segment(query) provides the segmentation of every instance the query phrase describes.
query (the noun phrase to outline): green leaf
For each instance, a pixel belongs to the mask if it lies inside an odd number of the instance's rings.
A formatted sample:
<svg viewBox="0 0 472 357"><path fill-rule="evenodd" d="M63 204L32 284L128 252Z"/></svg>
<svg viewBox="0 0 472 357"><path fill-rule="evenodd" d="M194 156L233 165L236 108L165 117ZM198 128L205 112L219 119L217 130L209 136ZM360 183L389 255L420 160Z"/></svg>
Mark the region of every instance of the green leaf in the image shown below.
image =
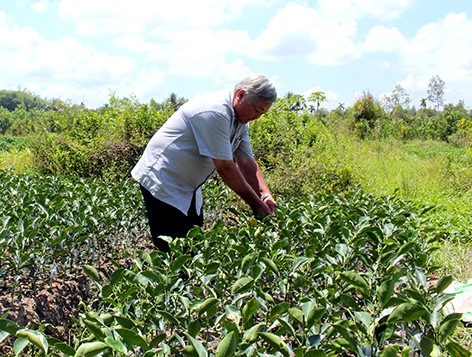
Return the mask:
<svg viewBox="0 0 472 357"><path fill-rule="evenodd" d="M114 350L121 353L126 355L128 352L127 348L126 347L121 340L118 340L112 337L113 336L109 336L105 338L105 343L109 346Z"/></svg>
<svg viewBox="0 0 472 357"><path fill-rule="evenodd" d="M8 332L4 331L0 331L0 344L7 338L11 335Z"/></svg>
<svg viewBox="0 0 472 357"><path fill-rule="evenodd" d="M100 277L98 272L97 269L92 266L88 265L83 265L83 269L85 274L95 281L95 282L100 283Z"/></svg>
<svg viewBox="0 0 472 357"><path fill-rule="evenodd" d="M395 286L395 280L393 279L389 279L384 281L380 284L379 290L378 288L377 293L377 299L381 308L384 308L388 303L393 295Z"/></svg>
<svg viewBox="0 0 472 357"><path fill-rule="evenodd" d="M9 320L4 318L0 318L0 330L8 332L11 335L15 335L18 330L20 329L17 324L12 321Z"/></svg>
<svg viewBox="0 0 472 357"><path fill-rule="evenodd" d="M286 331L293 337L295 337L296 336L296 332L294 327L289 322L287 316L282 316L284 317L279 317L277 320ZM286 333L285 331L284 334Z"/></svg>
<svg viewBox="0 0 472 357"><path fill-rule="evenodd" d="M256 299L250 299L245 305L242 310L243 324L244 328L252 319L253 315L259 310L259 305Z"/></svg>
<svg viewBox="0 0 472 357"><path fill-rule="evenodd" d="M451 356L458 357L470 357L471 355L471 353L463 347L457 343L455 342L449 342L446 346L446 347L449 352Z"/></svg>
<svg viewBox="0 0 472 357"><path fill-rule="evenodd" d="M262 324L259 324L252 326L250 329L245 331L243 335L242 343L245 344L250 344L256 341L258 334L259 331L263 325Z"/></svg>
<svg viewBox="0 0 472 357"><path fill-rule="evenodd" d="M196 337L198 333L199 333L201 329L201 325L198 319L194 319L196 320L192 320L188 323L187 328L188 333L193 337Z"/></svg>
<svg viewBox="0 0 472 357"><path fill-rule="evenodd" d="M46 337L42 334L40 332L28 329L21 329L16 332L16 336L20 337L21 338L26 339L42 350L46 355L48 351L48 343Z"/></svg>
<svg viewBox="0 0 472 357"><path fill-rule="evenodd" d="M181 325L180 324L177 318L175 317L171 314L166 311L162 310L157 310L156 312L163 317L169 322L174 324L177 326Z"/></svg>
<svg viewBox="0 0 472 357"><path fill-rule="evenodd" d="M191 344L194 348L196 352L198 357L207 357L208 355L208 354L205 348L201 342L197 340L193 337L187 334L187 336L189 339Z"/></svg>
<svg viewBox="0 0 472 357"><path fill-rule="evenodd" d="M411 303L407 302L408 303L403 303L397 306L393 312L389 316L387 320L389 323L414 321L420 318L424 315L425 311L423 307L415 303Z"/></svg>
<svg viewBox="0 0 472 357"><path fill-rule="evenodd" d="M289 308L288 311L289 314L296 320L300 323L304 324L304 316L303 311L297 308Z"/></svg>
<svg viewBox="0 0 472 357"><path fill-rule="evenodd" d="M431 339L426 336L424 336L421 338L420 345L420 349L422 353L422 355L427 356L431 356L431 354L434 348L434 343Z"/></svg>
<svg viewBox="0 0 472 357"><path fill-rule="evenodd" d="M326 308L321 306L315 306L309 313L306 319L306 328L310 328L323 317L326 311Z"/></svg>
<svg viewBox="0 0 472 357"><path fill-rule="evenodd" d="M121 327L128 329L131 329L135 327L136 325L132 320L126 317L120 316L114 316L115 319Z"/></svg>
<svg viewBox="0 0 472 357"><path fill-rule="evenodd" d="M62 352L64 355L69 356L73 356L75 355L75 351L72 347L65 343L61 341L59 341L52 343L50 341L50 346Z"/></svg>
<svg viewBox="0 0 472 357"><path fill-rule="evenodd" d="M372 319L370 314L366 312L360 311L355 311L354 313L358 319L362 322L364 326L369 327L371 323Z"/></svg>
<svg viewBox="0 0 472 357"><path fill-rule="evenodd" d="M149 350L149 347L145 340L138 334L134 331L129 329L123 328L118 328L120 329L116 329L116 331L124 340L126 342L140 347L146 351Z"/></svg>
<svg viewBox="0 0 472 357"><path fill-rule="evenodd" d="M275 273L278 273L278 268L274 261L266 257L262 257L261 260L263 262Z"/></svg>
<svg viewBox="0 0 472 357"><path fill-rule="evenodd" d="M171 270L174 272L178 271L185 263L191 259L191 256L189 255L179 255L171 264Z"/></svg>
<svg viewBox="0 0 472 357"><path fill-rule="evenodd" d="M275 306L270 312L270 319L275 319L289 310L290 306L291 305L287 302L283 302Z"/></svg>
<svg viewBox="0 0 472 357"><path fill-rule="evenodd" d="M438 281L435 288L436 293L439 294L441 293L452 283L453 279L451 276L445 276L438 280Z"/></svg>
<svg viewBox="0 0 472 357"><path fill-rule="evenodd" d="M454 332L456 328L460 321L459 319L452 319L444 322L441 326L439 330L439 342L441 342L441 343L445 341L447 337L451 336Z"/></svg>
<svg viewBox="0 0 472 357"><path fill-rule="evenodd" d="M255 259L256 255L255 253L248 253L243 259L241 263L241 271L244 272L250 267L251 267Z"/></svg>
<svg viewBox="0 0 472 357"><path fill-rule="evenodd" d="M281 352L284 356L289 356L288 346L286 344L281 337L272 333L268 332L259 332L259 334L265 342L267 342L272 348L275 351Z"/></svg>
<svg viewBox="0 0 472 357"><path fill-rule="evenodd" d="M363 291L368 291L370 288L368 283L367 282L361 275L354 271L345 271L340 273L340 277L346 282L351 285L362 290Z"/></svg>
<svg viewBox="0 0 472 357"><path fill-rule="evenodd" d="M86 326L92 333L96 338L101 340L105 338L105 335L102 330L100 326L96 323L95 322L88 319L84 319L84 321L83 321Z"/></svg>
<svg viewBox="0 0 472 357"><path fill-rule="evenodd" d="M108 345L102 342L97 341L95 342L90 342L81 344L76 351L75 356L76 357L88 357L95 356L108 349L109 349Z"/></svg>
<svg viewBox="0 0 472 357"><path fill-rule="evenodd" d="M235 331L232 331L228 334L227 334L219 344L216 350L215 357L226 357L233 356L237 348L238 343L237 341L237 337L234 332Z"/></svg>
<svg viewBox="0 0 472 357"><path fill-rule="evenodd" d="M310 349L302 356L307 357L325 357L326 355L325 351L324 351L320 349Z"/></svg>
<svg viewBox="0 0 472 357"><path fill-rule="evenodd" d="M398 355L399 349L398 345L389 345L391 346L387 346L385 349L384 348L379 356L380 357L397 357Z"/></svg>
<svg viewBox="0 0 472 357"><path fill-rule="evenodd" d="M199 306L198 310L200 316L214 307L218 304L218 300L215 298L212 297L207 299Z"/></svg>
<svg viewBox="0 0 472 357"><path fill-rule="evenodd" d="M17 338L14 343L13 345L13 349L15 353L15 356L19 356L25 347L29 345L30 343L30 341L26 339L22 338Z"/></svg>
<svg viewBox="0 0 472 357"><path fill-rule="evenodd" d="M253 278L249 277L243 277L239 279L238 279L233 285L231 289L233 295L239 293L243 293L247 291L252 287L254 280Z"/></svg>

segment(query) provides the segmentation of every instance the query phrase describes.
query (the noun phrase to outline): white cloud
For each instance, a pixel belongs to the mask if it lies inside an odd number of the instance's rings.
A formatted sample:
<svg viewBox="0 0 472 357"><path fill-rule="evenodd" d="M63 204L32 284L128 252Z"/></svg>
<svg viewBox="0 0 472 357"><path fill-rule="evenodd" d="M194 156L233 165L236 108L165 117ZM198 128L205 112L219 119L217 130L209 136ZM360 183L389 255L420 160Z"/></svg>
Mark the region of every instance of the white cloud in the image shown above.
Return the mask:
<svg viewBox="0 0 472 357"><path fill-rule="evenodd" d="M425 25L419 29L415 36L406 43L400 54L402 66L408 74L407 78L403 81L404 86L413 90L426 90L430 79L438 74L446 83L446 93L449 86L459 88L455 94L463 98L469 97L472 90L472 48L469 43L472 36L472 20L468 18L465 13L448 14L443 20Z"/></svg>
<svg viewBox="0 0 472 357"><path fill-rule="evenodd" d="M303 58L312 64L333 65L340 64L352 58L356 58L358 54L352 39L357 33L356 23L354 21L340 22L334 19L326 18L317 10L302 4L290 2L271 19L267 27L254 42L253 51L258 54L259 58L268 59L274 59Z"/></svg>
<svg viewBox="0 0 472 357"><path fill-rule="evenodd" d="M334 1L330 0L318 0L320 11L325 16L332 19L337 18L341 21L352 19L360 19L366 17L370 17L374 18L378 21L393 19L400 17L402 13L414 3L414 0L384 0L380 1L376 0L338 0Z"/></svg>
<svg viewBox="0 0 472 357"><path fill-rule="evenodd" d="M365 40L361 46L364 52L389 52L393 53L397 52L402 49L406 45L406 41L403 35L397 27L387 28L381 25L377 25L370 29L367 35Z"/></svg>
<svg viewBox="0 0 472 357"><path fill-rule="evenodd" d="M158 1L152 0L99 0L61 0L59 7L59 15L63 18L74 22L79 33L83 34L92 35L99 33L120 33L124 34L139 33L145 35L147 31L157 28L176 28L213 27L239 15L243 7L248 4L260 2L262 0L241 0L237 1L221 0L217 2L213 0L203 0L199 1L189 0Z"/></svg>
<svg viewBox="0 0 472 357"><path fill-rule="evenodd" d="M40 0L38 1L33 3L31 6L32 9L37 12L44 12L48 10L49 5L49 1L47 0Z"/></svg>
<svg viewBox="0 0 472 357"><path fill-rule="evenodd" d="M65 37L54 41L45 39L34 29L28 26L10 25L4 13L0 12L0 71L7 71L12 78L26 78L29 86L39 90L44 96L66 97L75 96L85 89L93 93L93 88L113 87L118 86L123 79L130 76L136 65L133 59L123 56L118 56L99 51L90 46L86 46L73 37ZM10 86L17 86L21 83L11 83Z"/></svg>
<svg viewBox="0 0 472 357"><path fill-rule="evenodd" d="M372 29L365 43L359 43L358 34L359 36L358 23L365 18L374 18L378 21L391 19L399 17L402 12L411 5L412 0L390 0L381 2L374 0L320 0L317 7L308 6L306 2L299 2L293 1L286 4L269 23L267 27L255 41L254 48L260 59L273 59L304 58L308 63L320 65L332 66L346 64L361 57L364 51L386 50L389 45L392 52L403 37L397 29L388 29L380 27ZM382 41L378 36L387 35L395 42L389 44Z"/></svg>

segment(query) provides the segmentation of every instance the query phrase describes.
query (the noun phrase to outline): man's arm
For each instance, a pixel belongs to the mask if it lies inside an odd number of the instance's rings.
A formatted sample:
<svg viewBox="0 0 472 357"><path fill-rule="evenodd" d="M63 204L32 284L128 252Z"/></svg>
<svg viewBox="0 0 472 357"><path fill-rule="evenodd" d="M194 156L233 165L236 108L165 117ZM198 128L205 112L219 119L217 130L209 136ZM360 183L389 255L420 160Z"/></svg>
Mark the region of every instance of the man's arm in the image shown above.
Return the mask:
<svg viewBox="0 0 472 357"><path fill-rule="evenodd" d="M236 162L242 174L247 182L268 206L272 210L271 214L274 214L274 208L276 205L276 201L272 196L270 191L265 181L262 173L257 162L253 159L245 157L236 157Z"/></svg>
<svg viewBox="0 0 472 357"><path fill-rule="evenodd" d="M248 182L239 166L231 160L219 160L213 159L216 170L225 183L247 203L252 209L255 214L259 213L260 210L265 215L270 215L274 214L272 209L264 202L263 202L259 196L259 191L255 191L253 186L254 182Z"/></svg>

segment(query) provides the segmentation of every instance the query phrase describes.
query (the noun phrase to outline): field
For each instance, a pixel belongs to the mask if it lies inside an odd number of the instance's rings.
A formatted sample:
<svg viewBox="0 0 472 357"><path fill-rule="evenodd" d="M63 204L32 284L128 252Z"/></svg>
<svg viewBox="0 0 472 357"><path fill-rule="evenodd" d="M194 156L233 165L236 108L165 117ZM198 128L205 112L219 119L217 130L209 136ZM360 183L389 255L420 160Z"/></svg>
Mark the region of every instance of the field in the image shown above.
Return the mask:
<svg viewBox="0 0 472 357"><path fill-rule="evenodd" d="M217 177L204 185L205 227L192 230L187 237L171 241L172 254L167 255L152 248L140 193L124 165L134 161L117 132L125 129L128 142L141 146L150 135L134 136L136 128L153 128L147 118L147 109L128 102L124 109L107 108L111 113L81 112L65 136L44 136L39 145L22 137L2 137L0 148L0 245L3 252L0 269L0 351L1 355L47 356L340 356L470 356L472 337L460 314L444 309L454 297L444 292L452 282L465 282L472 278L472 252L470 230L472 226L472 157L470 148L437 140L400 140L392 137L361 139L340 129L339 122L314 120L312 116L274 110L252 128L253 147L278 202L277 216L258 220ZM98 166L114 153L110 166L99 172ZM124 124L117 119L133 117L137 122Z"/></svg>

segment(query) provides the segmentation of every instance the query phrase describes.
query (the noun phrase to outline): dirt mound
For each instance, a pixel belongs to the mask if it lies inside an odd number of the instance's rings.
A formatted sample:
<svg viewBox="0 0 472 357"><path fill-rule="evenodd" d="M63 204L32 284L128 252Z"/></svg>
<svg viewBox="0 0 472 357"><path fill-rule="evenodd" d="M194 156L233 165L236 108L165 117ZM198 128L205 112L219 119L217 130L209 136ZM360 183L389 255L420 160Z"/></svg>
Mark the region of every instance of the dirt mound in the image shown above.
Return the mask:
<svg viewBox="0 0 472 357"><path fill-rule="evenodd" d="M76 275L78 276L69 277L62 279L52 279L49 281L39 281L35 282L35 290L23 291L21 295L13 296L9 293L4 292L0 292L0 316L6 316L6 318L14 322L21 328L37 329L41 327L44 328L44 333L50 336L55 337L65 342L72 343L71 339L72 318L77 316L80 310L79 305L81 302L88 303L97 293L90 284L90 280L84 275ZM0 353L7 353L11 346L9 342L0 347Z"/></svg>

